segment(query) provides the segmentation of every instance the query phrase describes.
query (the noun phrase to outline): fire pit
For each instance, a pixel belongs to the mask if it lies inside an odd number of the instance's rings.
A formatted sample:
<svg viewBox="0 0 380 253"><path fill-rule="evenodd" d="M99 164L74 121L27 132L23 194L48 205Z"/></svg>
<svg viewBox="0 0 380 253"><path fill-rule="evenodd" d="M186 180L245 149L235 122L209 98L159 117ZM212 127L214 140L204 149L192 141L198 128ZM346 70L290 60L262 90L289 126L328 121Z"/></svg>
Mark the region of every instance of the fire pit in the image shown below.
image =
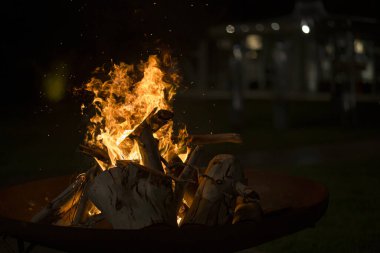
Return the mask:
<svg viewBox="0 0 380 253"><path fill-rule="evenodd" d="M124 230L68 227L33 223L29 220L47 203L47 199L52 199L64 189L73 180L70 176L45 179L26 183L9 187L0 191L0 233L26 241L69 252L85 252L89 251L102 252L143 252L148 250L182 252L191 251L195 252L210 251L230 252L252 247L315 225L325 212L328 202L328 194L325 188L319 184L307 179L280 174L255 170L245 170L245 174L261 198L261 204L264 214L262 220L258 222L243 222L238 224L213 227L197 225L186 226L180 228L158 225L136 230Z"/></svg>
<svg viewBox="0 0 380 253"><path fill-rule="evenodd" d="M164 55L161 60L156 56L152 56L138 67L126 64L114 65L106 78L94 78L81 89L91 97L91 104L82 106L82 112L90 118L84 143L80 147L80 151L94 159L94 166L73 178L65 177L42 180L8 188L1 192L0 214L3 218L3 233L28 241L68 251L139 251L143 250L176 251L232 251L256 245L314 224L324 212L327 204L327 193L323 187L309 180L251 170L244 171L237 158L228 154L218 154L205 165L199 161L202 156L202 145L221 143L241 143L241 136L235 133L213 134L189 134L185 127L174 124L172 103L179 78L169 56Z"/></svg>

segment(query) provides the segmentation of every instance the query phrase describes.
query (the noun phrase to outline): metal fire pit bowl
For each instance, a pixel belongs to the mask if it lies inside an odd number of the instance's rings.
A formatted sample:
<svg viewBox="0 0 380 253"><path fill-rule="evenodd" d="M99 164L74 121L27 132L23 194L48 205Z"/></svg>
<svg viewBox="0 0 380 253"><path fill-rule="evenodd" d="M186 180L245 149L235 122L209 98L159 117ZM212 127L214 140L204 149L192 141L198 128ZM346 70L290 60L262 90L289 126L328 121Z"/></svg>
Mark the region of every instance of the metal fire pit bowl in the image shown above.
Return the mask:
<svg viewBox="0 0 380 253"><path fill-rule="evenodd" d="M194 225L178 228L158 225L138 230L95 229L38 224L29 222L32 216L50 200L68 186L72 177L58 177L39 180L17 185L0 190L0 233L24 241L39 245L69 252L144 252L148 251L163 252L216 252L232 252L255 246L315 225L325 212L328 204L328 193L325 187L313 181L304 178L294 177L282 174L255 170L246 170L246 176L249 182L261 197L261 204L265 214L261 222L247 222L238 224L209 227Z"/></svg>

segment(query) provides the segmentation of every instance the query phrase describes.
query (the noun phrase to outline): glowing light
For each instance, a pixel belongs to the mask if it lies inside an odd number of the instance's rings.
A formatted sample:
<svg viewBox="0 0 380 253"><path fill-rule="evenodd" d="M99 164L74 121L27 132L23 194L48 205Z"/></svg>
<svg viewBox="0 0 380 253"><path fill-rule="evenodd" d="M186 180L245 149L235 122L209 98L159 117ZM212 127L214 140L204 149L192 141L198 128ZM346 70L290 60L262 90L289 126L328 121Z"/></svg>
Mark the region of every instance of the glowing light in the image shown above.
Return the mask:
<svg viewBox="0 0 380 253"><path fill-rule="evenodd" d="M305 24L301 26L301 29L303 33L308 34L310 33L310 27L306 24Z"/></svg>
<svg viewBox="0 0 380 253"><path fill-rule="evenodd" d="M278 23L274 22L275 23L271 23L271 28L276 31L280 30L280 25Z"/></svg>
<svg viewBox="0 0 380 253"><path fill-rule="evenodd" d="M364 45L362 41L358 39L355 39L354 42L354 49L355 53L359 54L363 54L364 52Z"/></svg>
<svg viewBox="0 0 380 253"><path fill-rule="evenodd" d="M177 217L177 224L179 225L182 219L182 217L178 216Z"/></svg>
<svg viewBox="0 0 380 253"><path fill-rule="evenodd" d="M226 28L226 32L230 34L234 33L235 31L235 27L232 25L227 25Z"/></svg>
<svg viewBox="0 0 380 253"><path fill-rule="evenodd" d="M63 99L65 95L66 87L66 81L65 77L59 74L55 74L53 73L46 76L48 77L44 80L43 85L44 91L46 95L46 96L50 101L57 102Z"/></svg>
<svg viewBox="0 0 380 253"><path fill-rule="evenodd" d="M260 50L262 47L262 40L261 36L252 34L251 34L246 37L246 45L249 49L256 50Z"/></svg>

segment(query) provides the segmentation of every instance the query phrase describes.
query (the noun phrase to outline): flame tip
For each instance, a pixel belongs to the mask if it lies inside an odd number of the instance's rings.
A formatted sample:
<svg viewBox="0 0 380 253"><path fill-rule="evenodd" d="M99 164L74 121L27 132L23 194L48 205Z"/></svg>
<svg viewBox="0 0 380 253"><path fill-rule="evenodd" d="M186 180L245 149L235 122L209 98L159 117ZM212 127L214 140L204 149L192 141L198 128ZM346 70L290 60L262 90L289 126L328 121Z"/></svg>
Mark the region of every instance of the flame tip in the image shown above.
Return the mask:
<svg viewBox="0 0 380 253"><path fill-rule="evenodd" d="M111 67L108 73L109 79L105 81L92 77L89 83L85 84L84 89L93 93L94 97L91 105L95 108L95 114L90 120L86 142L99 147L106 147L112 164L107 166L115 165L117 160L121 159L140 160L140 156L138 148L135 142L127 138L152 112L155 113L160 110L164 118L173 118L172 104L176 91L178 85L174 82L168 82L165 77L169 75L173 81L179 75L176 73L165 73L161 67L161 61L165 66L172 60L163 58L162 62L157 55L150 55L146 62L142 62L137 69L134 65L123 63L115 64L111 58ZM185 145L184 138L176 138L180 141L173 143L171 139L173 130L173 124L171 122L155 132L155 136L159 139L159 147L162 157L167 158L170 153L182 154L177 153ZM180 135L187 136L187 131L179 130ZM97 68L104 71L104 66ZM105 164L100 165L105 168Z"/></svg>

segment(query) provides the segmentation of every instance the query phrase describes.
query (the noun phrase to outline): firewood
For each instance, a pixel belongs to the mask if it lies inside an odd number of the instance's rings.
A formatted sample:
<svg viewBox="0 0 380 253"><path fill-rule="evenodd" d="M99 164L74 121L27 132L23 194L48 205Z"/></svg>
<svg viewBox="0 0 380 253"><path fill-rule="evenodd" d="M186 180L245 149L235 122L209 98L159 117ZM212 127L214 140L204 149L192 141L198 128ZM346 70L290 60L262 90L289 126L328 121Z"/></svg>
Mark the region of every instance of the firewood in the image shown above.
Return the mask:
<svg viewBox="0 0 380 253"><path fill-rule="evenodd" d="M160 110L152 116L147 119L147 123L150 125L152 132L156 132L157 131L163 126L168 123L168 121L172 119L174 116L173 112L166 110Z"/></svg>
<svg viewBox="0 0 380 253"><path fill-rule="evenodd" d="M79 151L87 155L95 158L107 164L110 164L110 159L107 150L104 150L96 146L85 145L81 144L80 146L79 144Z"/></svg>
<svg viewBox="0 0 380 253"><path fill-rule="evenodd" d="M221 134L207 134L193 135L189 135L188 139L188 143L192 143L194 145L215 144L222 143L234 143L238 144L242 143L242 139L240 135L241 134L233 133L223 133Z"/></svg>
<svg viewBox="0 0 380 253"><path fill-rule="evenodd" d="M236 196L240 194L251 193L251 191L247 187L243 187L244 177L243 171L237 159L236 159L231 155L216 155L210 162L204 174L201 178L198 188L191 206L183 220L181 225L188 224L202 224L211 226L227 224L232 222L236 201ZM239 187L235 187L238 183Z"/></svg>
<svg viewBox="0 0 380 253"><path fill-rule="evenodd" d="M142 162L143 165L151 169L164 172L161 161L161 157L158 148L158 141L153 137L153 133L156 131L169 121L173 117L173 113L169 111L165 110L159 110L157 113L155 108L146 119L128 136L137 141L137 145L138 144Z"/></svg>
<svg viewBox="0 0 380 253"><path fill-rule="evenodd" d="M76 208L75 215L72 221L72 225L78 225L78 224L86 222L86 221L89 217L88 210L94 205L89 201L88 196L88 190L91 183L99 172L100 172L100 167L96 164L86 172L86 177L82 187L81 195Z"/></svg>
<svg viewBox="0 0 380 253"><path fill-rule="evenodd" d="M171 179L155 175L146 171L141 169L141 166L132 162L128 162L124 167L118 166L103 172L97 176L89 189L89 198L102 213L115 229L137 229L158 223L163 223L176 226L176 206L171 185Z"/></svg>
<svg viewBox="0 0 380 253"><path fill-rule="evenodd" d="M80 213L84 213L86 209L85 207L82 207L83 203L87 203L87 201L83 199L83 192L91 178L97 173L99 168L98 165L94 165L94 166L84 173L78 175L75 181L47 205L38 213L31 219L32 222L36 222L53 224L64 225L71 225L73 220L73 216Z"/></svg>
<svg viewBox="0 0 380 253"><path fill-rule="evenodd" d="M90 227L90 228L95 226L98 223L104 220L105 218L104 214L100 213L89 217L83 225L85 227Z"/></svg>
<svg viewBox="0 0 380 253"><path fill-rule="evenodd" d="M249 198L241 196L238 196L236 200L236 204L232 223L234 224L247 221L254 221L258 222L262 219L263 215L263 211L262 209L258 198Z"/></svg>
<svg viewBox="0 0 380 253"><path fill-rule="evenodd" d="M166 110L161 109L157 111L157 108L156 108L152 110L152 111L148 116L140 125L136 127L132 133L130 133L129 137L139 136L143 130L146 126L145 124L149 125L150 128L153 133L157 131L163 126L169 122L173 117L174 116L173 112Z"/></svg>
<svg viewBox="0 0 380 253"><path fill-rule="evenodd" d="M172 154L170 155L166 165L164 161L163 163L165 164L166 168L166 172L177 177L179 177L183 170L185 166L185 164L180 158L177 154Z"/></svg>
<svg viewBox="0 0 380 253"><path fill-rule="evenodd" d="M209 134L189 135L187 139L187 145L201 145L210 144L227 143L231 143L242 144L242 139L240 134L234 133L223 133L221 134ZM154 111L149 115L145 121L139 125L129 137L133 138L141 133L146 124L150 125L153 133L156 131L169 121L172 114L170 111L160 110L156 113L152 113L156 111ZM106 164L110 163L109 157L107 151L100 148L81 144L79 148L79 151L85 154L98 159Z"/></svg>
<svg viewBox="0 0 380 253"><path fill-rule="evenodd" d="M199 157L201 149L198 145L192 151L190 155L185 164L185 166L182 172L179 177L180 180L193 180L195 176L196 178L197 172L195 166L194 166L196 162ZM177 211L178 211L181 206L182 202L182 198L183 199L186 192L191 187L195 185L190 183L185 181L186 182L180 182L176 183L175 193L177 204L178 202ZM186 199L185 202L187 202Z"/></svg>
<svg viewBox="0 0 380 253"><path fill-rule="evenodd" d="M158 141L153 137L153 133L152 130L146 121L141 124L142 129L140 134L139 135L134 137L138 144L141 157L141 161L143 165L151 169L159 171L164 172L161 161L161 157L158 148Z"/></svg>
<svg viewBox="0 0 380 253"><path fill-rule="evenodd" d="M157 113L155 108L151 113L135 130L130 136L137 141L139 145L140 151L142 158L142 163L148 167L148 168L152 168L157 171L163 171L162 166L160 160L160 156L158 152L157 142L153 136L153 131L156 131L165 124L173 117L173 113L169 111L165 110L159 110ZM92 156L108 164L110 163L109 158L107 152L97 147L91 147L80 145L80 150L84 153ZM87 201L86 191L84 191L79 204L77 213L75 216L73 223L77 224L84 219L85 210L87 210L91 204Z"/></svg>
<svg viewBox="0 0 380 253"><path fill-rule="evenodd" d="M136 166L140 168L142 170L148 173L150 173L156 176L168 179L174 180L175 182L188 183L195 183L195 181L194 180L176 177L175 175L170 174L166 174L160 171L152 169L149 168L139 164L135 161L127 160L117 160L116 165L116 166L120 167L124 167L128 166L129 163L134 163L134 166Z"/></svg>
<svg viewBox="0 0 380 253"><path fill-rule="evenodd" d="M233 220L232 222L233 224L246 221L260 221L263 216L263 211L260 204L260 197L251 187L246 185L241 182L237 182L235 185L235 190L239 195L236 199L236 203L235 207Z"/></svg>
<svg viewBox="0 0 380 253"><path fill-rule="evenodd" d="M49 223L53 223L59 220L62 214L68 211L72 206L76 204L79 199L78 193L80 195L80 190L82 185L85 180L86 176L85 174L82 174L77 177L75 181L54 199L43 208L42 210L32 217L31 222Z"/></svg>

